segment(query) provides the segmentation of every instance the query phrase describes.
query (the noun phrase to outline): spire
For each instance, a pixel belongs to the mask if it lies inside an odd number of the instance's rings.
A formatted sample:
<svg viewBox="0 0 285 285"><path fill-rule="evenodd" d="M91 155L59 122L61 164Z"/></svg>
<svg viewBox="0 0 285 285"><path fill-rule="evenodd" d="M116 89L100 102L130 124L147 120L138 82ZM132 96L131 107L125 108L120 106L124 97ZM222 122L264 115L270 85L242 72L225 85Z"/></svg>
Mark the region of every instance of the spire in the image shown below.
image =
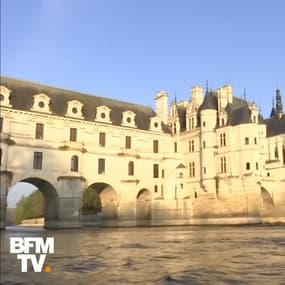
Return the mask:
<svg viewBox="0 0 285 285"><path fill-rule="evenodd" d="M271 118L276 116L275 101L273 96L272 101L272 107L270 115Z"/></svg>
<svg viewBox="0 0 285 285"><path fill-rule="evenodd" d="M246 89L244 87L244 89L243 92L244 90L243 94L243 98L246 102Z"/></svg>
<svg viewBox="0 0 285 285"><path fill-rule="evenodd" d="M208 94L209 88L208 84L208 80L206 80L206 94Z"/></svg>
<svg viewBox="0 0 285 285"><path fill-rule="evenodd" d="M279 89L277 89L276 92L276 114L278 118L281 118L283 114L283 108L281 94Z"/></svg>
<svg viewBox="0 0 285 285"><path fill-rule="evenodd" d="M176 91L175 94L175 99L174 100L175 104L177 104L177 100Z"/></svg>

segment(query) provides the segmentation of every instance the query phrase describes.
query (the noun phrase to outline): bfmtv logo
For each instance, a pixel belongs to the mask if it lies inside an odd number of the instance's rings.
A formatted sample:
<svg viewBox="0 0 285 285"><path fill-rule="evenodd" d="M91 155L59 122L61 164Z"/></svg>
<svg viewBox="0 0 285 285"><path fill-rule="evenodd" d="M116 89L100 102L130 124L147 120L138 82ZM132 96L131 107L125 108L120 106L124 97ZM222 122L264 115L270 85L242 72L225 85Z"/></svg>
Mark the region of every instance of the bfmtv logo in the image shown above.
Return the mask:
<svg viewBox="0 0 285 285"><path fill-rule="evenodd" d="M30 260L34 272L42 272L43 268L46 258L46 253L53 254L54 252L54 238L52 237L43 238L39 237L10 237L10 254L17 254L17 259L21 260L21 272L28 272L28 264ZM46 265L45 268L45 272L51 272L50 266ZM29 253L32 248L33 253ZM38 259L37 257L38 254Z"/></svg>

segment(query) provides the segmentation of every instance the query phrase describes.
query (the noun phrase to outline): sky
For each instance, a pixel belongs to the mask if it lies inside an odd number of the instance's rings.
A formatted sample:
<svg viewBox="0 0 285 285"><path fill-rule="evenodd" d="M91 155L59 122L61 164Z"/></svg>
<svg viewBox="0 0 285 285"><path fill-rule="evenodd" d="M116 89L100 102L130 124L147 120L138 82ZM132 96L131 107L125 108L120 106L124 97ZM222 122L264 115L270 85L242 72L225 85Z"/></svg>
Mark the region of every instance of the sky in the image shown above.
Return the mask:
<svg viewBox="0 0 285 285"><path fill-rule="evenodd" d="M281 0L214 0L55 0L1 0L1 75L38 82L97 95L110 97L155 107L153 99L159 90L167 90L172 101L176 93L178 100L189 99L191 87L195 85L205 86L207 81L210 88L215 89L227 84L233 84L235 95L241 97L245 91L247 99L258 103L265 118L269 115L276 88L280 88L285 102L285 1Z"/></svg>

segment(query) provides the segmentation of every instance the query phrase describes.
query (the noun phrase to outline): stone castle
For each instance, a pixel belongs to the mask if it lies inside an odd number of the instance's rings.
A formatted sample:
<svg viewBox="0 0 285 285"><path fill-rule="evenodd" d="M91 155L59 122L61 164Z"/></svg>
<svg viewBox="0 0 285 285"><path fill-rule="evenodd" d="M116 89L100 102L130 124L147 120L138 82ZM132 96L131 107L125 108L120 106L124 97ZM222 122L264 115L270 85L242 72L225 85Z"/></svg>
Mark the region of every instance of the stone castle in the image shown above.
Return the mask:
<svg viewBox="0 0 285 285"><path fill-rule="evenodd" d="M212 224L241 223L260 223L273 219L278 221L285 217L285 116L283 112L281 93L276 90L276 103L268 119L263 118L257 105L246 100L234 96L232 87L228 85L213 91L196 86L192 88L190 98L184 101L174 103L169 107L169 94L165 91L159 92L156 97L156 111L149 107L62 89L1 76L1 228L5 227L7 196L12 186L19 182L28 182L38 187L45 197L45 227L79 227L83 225L94 225L100 223L107 226ZM82 215L81 208L84 191L90 187L99 194L102 206L101 213L94 215Z"/></svg>

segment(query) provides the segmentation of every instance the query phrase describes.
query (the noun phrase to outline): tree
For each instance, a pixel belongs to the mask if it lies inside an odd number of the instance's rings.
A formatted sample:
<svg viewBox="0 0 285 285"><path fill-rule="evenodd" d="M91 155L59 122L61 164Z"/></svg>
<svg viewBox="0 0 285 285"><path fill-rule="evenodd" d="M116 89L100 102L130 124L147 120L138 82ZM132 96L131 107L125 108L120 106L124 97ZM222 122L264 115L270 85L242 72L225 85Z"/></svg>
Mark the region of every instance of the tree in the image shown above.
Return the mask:
<svg viewBox="0 0 285 285"><path fill-rule="evenodd" d="M101 200L99 195L97 191L90 187L83 193L83 198L82 213L83 215L92 214L96 214L99 212L101 212L102 205L101 204Z"/></svg>
<svg viewBox="0 0 285 285"><path fill-rule="evenodd" d="M26 197L23 196L17 204L14 212L13 219L15 224L20 224L23 220L27 219L43 217L44 216L45 208L45 202L43 194L38 190L36 190Z"/></svg>

